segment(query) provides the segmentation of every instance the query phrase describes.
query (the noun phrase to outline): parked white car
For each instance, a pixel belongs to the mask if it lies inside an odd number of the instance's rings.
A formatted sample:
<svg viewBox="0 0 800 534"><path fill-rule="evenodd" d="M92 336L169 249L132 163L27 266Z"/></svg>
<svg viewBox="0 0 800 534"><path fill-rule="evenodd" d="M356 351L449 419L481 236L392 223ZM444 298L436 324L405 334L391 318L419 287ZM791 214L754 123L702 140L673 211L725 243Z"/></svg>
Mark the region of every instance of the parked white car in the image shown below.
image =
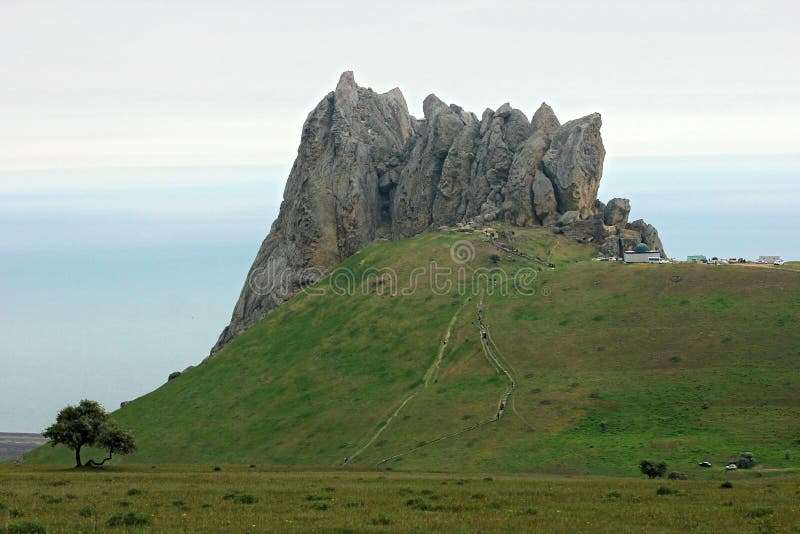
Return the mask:
<svg viewBox="0 0 800 534"><path fill-rule="evenodd" d="M732 463L727 465L726 464L725 470L728 471L737 470L738 468L736 464Z"/></svg>
<svg viewBox="0 0 800 534"><path fill-rule="evenodd" d="M779 266L784 264L785 262L784 260L780 259L773 261L773 263L774 265Z"/></svg>

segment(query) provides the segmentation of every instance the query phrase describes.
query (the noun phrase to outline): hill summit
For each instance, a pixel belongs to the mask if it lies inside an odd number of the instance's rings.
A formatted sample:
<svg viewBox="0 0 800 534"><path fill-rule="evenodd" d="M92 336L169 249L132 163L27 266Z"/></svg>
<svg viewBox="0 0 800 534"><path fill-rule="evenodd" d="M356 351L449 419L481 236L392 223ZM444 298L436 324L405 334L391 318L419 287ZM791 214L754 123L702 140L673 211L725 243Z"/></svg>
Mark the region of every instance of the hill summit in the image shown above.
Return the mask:
<svg viewBox="0 0 800 534"><path fill-rule="evenodd" d="M382 94L357 85L352 72L343 72L335 90L326 95L308 116L304 124L298 154L288 178L280 211L255 259L227 327L222 332L212 354L304 287L322 279L326 273L370 242L380 238L402 239L440 226L497 221L520 227L547 226L598 246L606 254L619 255L622 249L644 242L653 250L664 251L656 229L642 220L629 223L630 202L626 199L613 199L606 205L597 199L605 152L600 134L601 118L597 113L561 124L550 106L543 103L530 119L506 102L496 110L486 109L480 118L453 104L447 105L431 93L423 102L423 120L411 116L401 91L396 88Z"/></svg>

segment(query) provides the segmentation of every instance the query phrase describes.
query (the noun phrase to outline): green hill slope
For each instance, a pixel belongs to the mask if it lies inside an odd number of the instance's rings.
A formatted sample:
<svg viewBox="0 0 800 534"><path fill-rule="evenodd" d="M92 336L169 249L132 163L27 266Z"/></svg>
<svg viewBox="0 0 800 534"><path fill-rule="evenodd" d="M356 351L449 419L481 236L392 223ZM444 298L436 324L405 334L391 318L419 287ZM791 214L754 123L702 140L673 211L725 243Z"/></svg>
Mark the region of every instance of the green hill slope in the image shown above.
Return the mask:
<svg viewBox="0 0 800 534"><path fill-rule="evenodd" d="M134 431L141 450L119 461L149 463L238 463L333 466L344 462L356 467L390 466L396 469L534 471L561 473L633 474L640 458L664 459L675 469L689 469L702 459L722 463L742 451L753 451L762 467L792 467L800 455L800 272L740 266L674 265L628 265L590 261L593 248L539 228L519 230L507 241L528 257L499 250L482 234L432 233L401 241L374 243L350 258L325 281L290 300L208 361L116 412L114 417ZM72 455L63 449L42 448L28 455L29 462L69 464ZM499 404L513 384L514 389L498 420ZM534 256L555 264L556 269L543 268Z"/></svg>

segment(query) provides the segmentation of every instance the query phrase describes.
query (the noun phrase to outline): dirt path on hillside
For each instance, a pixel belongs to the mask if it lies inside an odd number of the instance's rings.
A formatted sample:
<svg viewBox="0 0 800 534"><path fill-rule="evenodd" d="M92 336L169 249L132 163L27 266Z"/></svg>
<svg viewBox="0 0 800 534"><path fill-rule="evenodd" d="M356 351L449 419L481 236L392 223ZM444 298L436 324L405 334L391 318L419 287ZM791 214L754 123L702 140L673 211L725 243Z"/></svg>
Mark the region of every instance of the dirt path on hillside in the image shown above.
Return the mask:
<svg viewBox="0 0 800 534"><path fill-rule="evenodd" d="M387 419L384 425L375 432L365 445L344 461L345 464L349 464L364 451L372 445L390 424L392 420L396 418L407 404L418 394L428 388L431 383L436 383L440 366L447 348L453 327L461 311L470 300L468 297L465 302L461 304L454 314L449 322L435 359L424 375L422 384L402 402L399 406Z"/></svg>
<svg viewBox="0 0 800 534"><path fill-rule="evenodd" d="M499 401L497 412L493 418L479 422L471 426L458 431L446 434L420 444L410 449L383 459L376 465L381 465L390 461L412 453L430 445L449 439L457 437L478 429L489 424L498 422L502 416L508 403L509 399L516 388L517 383L511 370L511 366L506 363L500 355L496 345L491 339L487 325L483 320L483 297L481 297L477 309L477 320L482 348L487 359L497 372L505 375L509 381L509 386L505 391ZM528 423L516 410L512 403L512 411L530 428Z"/></svg>
<svg viewBox="0 0 800 534"><path fill-rule="evenodd" d="M492 237L489 237L489 242L498 249L513 255L550 267L550 263L537 256L534 256L521 251L509 244L502 243L496 240Z"/></svg>
<svg viewBox="0 0 800 534"><path fill-rule="evenodd" d="M519 375L512 365L504 358L502 358L500 351L493 338L487 329L488 342L492 345L494 352L501 360L513 376ZM517 411L515 402L516 396L510 396L510 407L513 412L529 429L533 430L533 426Z"/></svg>
<svg viewBox="0 0 800 534"><path fill-rule="evenodd" d="M516 388L517 383L513 376L507 367L502 363L501 358L495 350L490 342L488 327L483 320L483 298L481 298L478 307L477 319L479 328L481 333L481 343L485 355L490 362L500 373L505 374L509 381L509 386L501 398L498 404L498 410L496 414L496 420L500 419L504 412L509 398Z"/></svg>

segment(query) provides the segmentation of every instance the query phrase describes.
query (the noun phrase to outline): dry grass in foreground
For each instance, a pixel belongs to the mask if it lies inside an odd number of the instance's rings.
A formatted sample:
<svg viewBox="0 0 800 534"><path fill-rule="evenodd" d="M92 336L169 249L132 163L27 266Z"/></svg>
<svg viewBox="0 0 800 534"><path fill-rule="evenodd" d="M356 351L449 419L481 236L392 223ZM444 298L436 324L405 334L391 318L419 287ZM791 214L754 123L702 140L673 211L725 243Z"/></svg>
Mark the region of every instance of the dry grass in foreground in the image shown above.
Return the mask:
<svg viewBox="0 0 800 534"><path fill-rule="evenodd" d="M773 474L756 478L748 473L731 473L728 481L708 480L675 481L592 477L493 476L414 473L333 471L268 471L253 467L229 466L213 467L129 466L88 471L47 467L38 468L1 466L0 477L0 532L94 532L98 531L213 532L384 532L444 530L458 532L520 531L561 532L617 531L778 532L800 531L800 475Z"/></svg>

